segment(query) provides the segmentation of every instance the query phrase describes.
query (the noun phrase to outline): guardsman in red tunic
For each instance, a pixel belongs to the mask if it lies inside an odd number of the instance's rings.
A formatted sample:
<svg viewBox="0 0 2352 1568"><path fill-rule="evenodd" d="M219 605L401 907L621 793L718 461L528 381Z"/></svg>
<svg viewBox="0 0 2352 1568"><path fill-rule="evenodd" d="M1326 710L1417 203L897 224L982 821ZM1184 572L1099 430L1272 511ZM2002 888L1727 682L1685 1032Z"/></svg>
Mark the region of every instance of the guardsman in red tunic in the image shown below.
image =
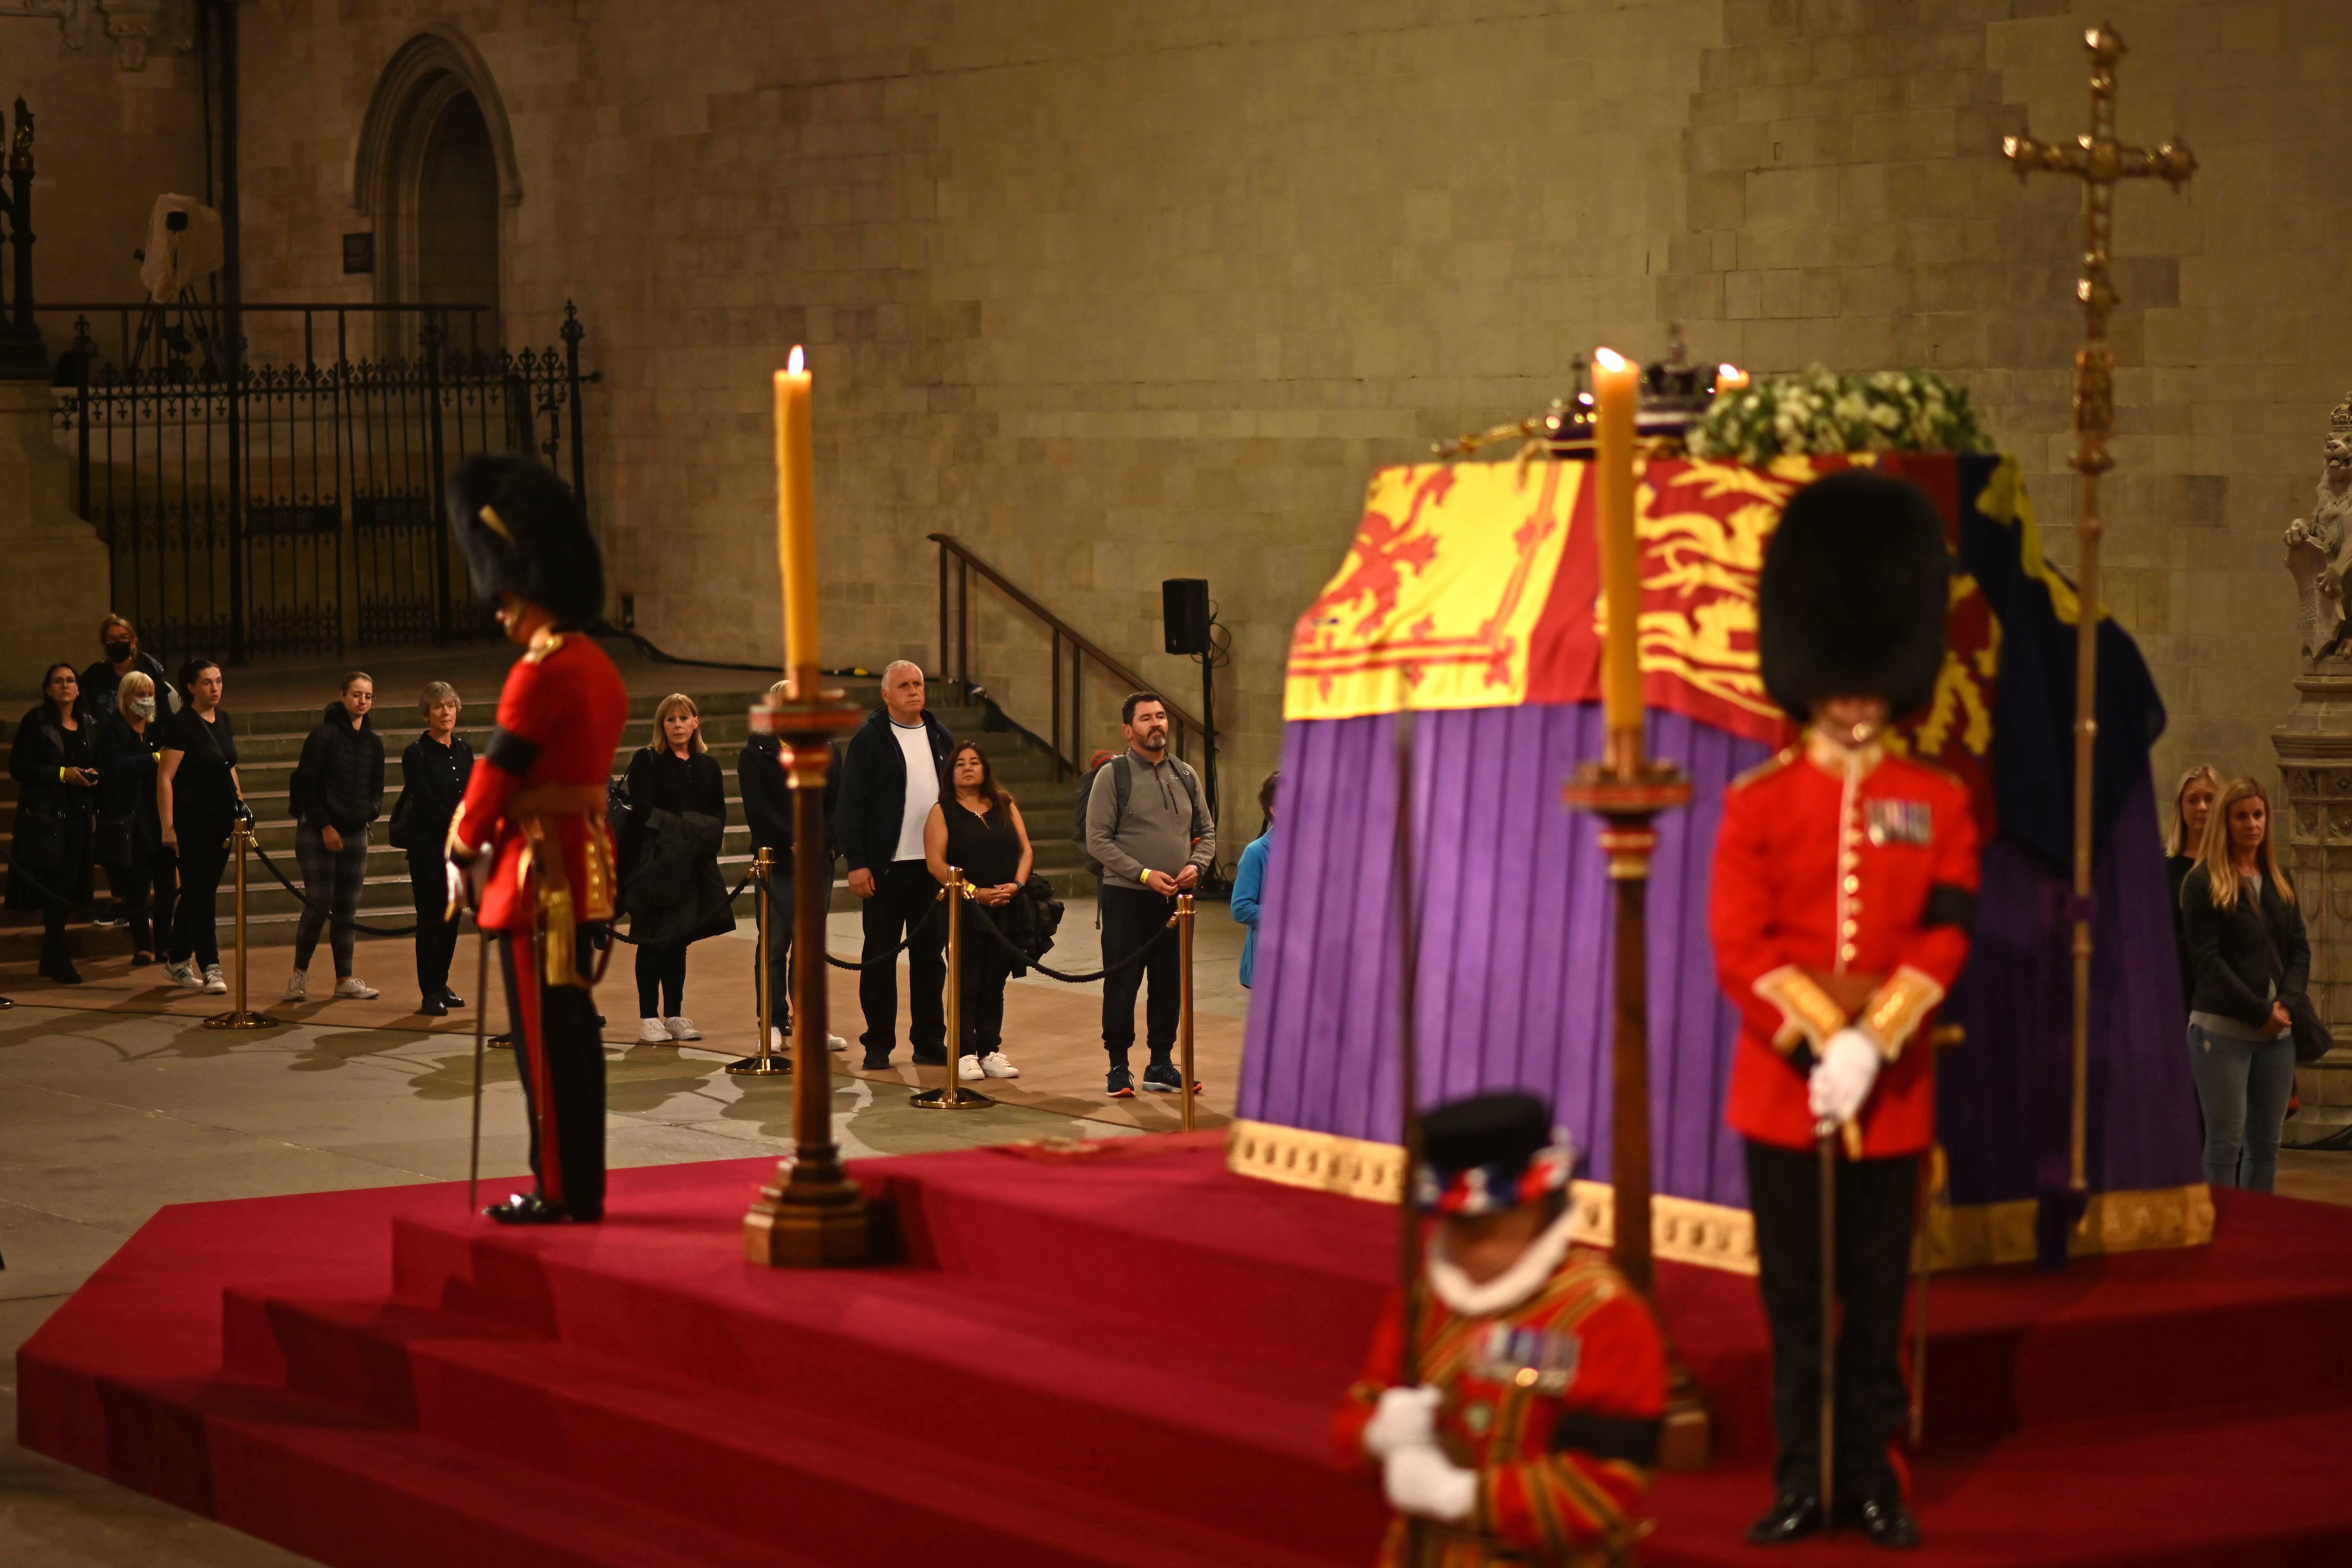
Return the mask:
<svg viewBox="0 0 2352 1568"><path fill-rule="evenodd" d="M1416 1318L1414 1382L1401 1377L1402 1312L1393 1301L1378 1329L1363 1375L1349 1389L1334 1423L1335 1449L1342 1466L1377 1476L1399 1517L1383 1548L1383 1563L1403 1564L1408 1529L1421 1531L1423 1555L1411 1568L1486 1568L1506 1564L1602 1565L1630 1563L1657 1453L1667 1379L1663 1339L1647 1304L1599 1254L1571 1247L1567 1192L1573 1153L1539 1098L1514 1093L1486 1095L1438 1107L1423 1117L1424 1162L1415 1179L1417 1207L1440 1219L1428 1245Z"/></svg>
<svg viewBox="0 0 2352 1568"><path fill-rule="evenodd" d="M611 659L583 632L603 610L602 558L576 497L547 469L523 455L500 455L469 458L449 484L448 507L478 594L494 602L507 637L525 649L502 689L496 723L446 838L453 903L475 878L480 928L498 936L530 1121L530 1161L538 1188L486 1210L505 1224L600 1218L604 1186L604 1057L591 990L594 956L584 936L614 917L615 857L605 810L612 763L627 716L627 689Z"/></svg>
<svg viewBox="0 0 2352 1568"><path fill-rule="evenodd" d="M1792 497L1768 548L1759 589L1760 655L1767 691L1804 728L1798 742L1734 782L1727 794L1712 876L1711 928L1720 982L1741 1014L1726 1119L1746 1140L1748 1181L1773 1355L1777 1500L1748 1534L1766 1545L1850 1525L1881 1546L1918 1544L1892 1446L1908 1414L1901 1333L1916 1182L1935 1135L1930 1020L1966 959L1979 877L1975 826L1963 784L1889 747L1885 727L1929 701L1942 660L1949 559L1941 523L1930 499L1910 484L1856 468L1817 481ZM1820 1491L1821 1181L1815 1127L1838 1126L1834 1246L1843 1313L1835 1370L1834 1519L1824 1519Z"/></svg>

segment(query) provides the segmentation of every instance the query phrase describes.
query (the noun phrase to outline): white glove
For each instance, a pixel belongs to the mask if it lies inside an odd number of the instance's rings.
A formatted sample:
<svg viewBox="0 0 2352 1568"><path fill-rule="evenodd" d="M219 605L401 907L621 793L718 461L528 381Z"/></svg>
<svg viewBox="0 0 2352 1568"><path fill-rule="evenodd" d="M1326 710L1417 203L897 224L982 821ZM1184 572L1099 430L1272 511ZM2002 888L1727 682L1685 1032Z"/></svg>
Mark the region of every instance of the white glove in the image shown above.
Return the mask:
<svg viewBox="0 0 2352 1568"><path fill-rule="evenodd" d="M446 862L446 908L463 911L470 906L467 869L463 863L453 859Z"/></svg>
<svg viewBox="0 0 2352 1568"><path fill-rule="evenodd" d="M1477 1472L1454 1464L1434 1444L1424 1443L1402 1447L1385 1457L1383 1477L1388 1501L1397 1511L1444 1521L1457 1522L1469 1517L1476 1502Z"/></svg>
<svg viewBox="0 0 2352 1568"><path fill-rule="evenodd" d="M1393 1386L1381 1392L1374 1415L1364 1429L1361 1447L1371 1456L1383 1460L1403 1447L1434 1444L1433 1416L1443 1396L1439 1390L1427 1385L1415 1387Z"/></svg>
<svg viewBox="0 0 2352 1568"><path fill-rule="evenodd" d="M1857 1115L1872 1090L1883 1059L1876 1044L1861 1030L1849 1026L1831 1036L1809 1078L1809 1099L1812 1115L1842 1125Z"/></svg>

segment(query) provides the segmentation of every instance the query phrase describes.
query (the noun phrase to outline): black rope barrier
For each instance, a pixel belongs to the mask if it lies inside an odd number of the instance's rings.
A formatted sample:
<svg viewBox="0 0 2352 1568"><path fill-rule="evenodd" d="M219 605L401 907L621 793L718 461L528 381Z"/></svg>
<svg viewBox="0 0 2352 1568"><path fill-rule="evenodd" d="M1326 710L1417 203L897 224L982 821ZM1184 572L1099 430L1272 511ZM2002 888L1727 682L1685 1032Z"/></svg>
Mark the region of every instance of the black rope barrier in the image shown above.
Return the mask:
<svg viewBox="0 0 2352 1568"><path fill-rule="evenodd" d="M725 903L730 906L754 879L754 873L747 873L746 876L731 890L725 896ZM636 938L614 927L609 933L614 940L635 946L642 945Z"/></svg>
<svg viewBox="0 0 2352 1568"><path fill-rule="evenodd" d="M1066 983L1084 984L1106 978L1109 974L1140 961L1150 954L1174 927L1173 915L1169 921L1130 954L1093 972L1078 975L1068 974L1050 967L1023 953L992 918L984 917L973 923L988 932L992 938L1013 956L1019 967L1034 970L1051 978Z"/></svg>
<svg viewBox="0 0 2352 1568"><path fill-rule="evenodd" d="M306 913L320 915L331 923L337 920L331 907L323 911L310 901L306 889L295 887L256 840L252 841L253 852L265 867L285 890L300 901ZM373 925L358 921L355 916L341 923L355 931L376 936L397 937L415 936L419 928L416 924L396 928Z"/></svg>

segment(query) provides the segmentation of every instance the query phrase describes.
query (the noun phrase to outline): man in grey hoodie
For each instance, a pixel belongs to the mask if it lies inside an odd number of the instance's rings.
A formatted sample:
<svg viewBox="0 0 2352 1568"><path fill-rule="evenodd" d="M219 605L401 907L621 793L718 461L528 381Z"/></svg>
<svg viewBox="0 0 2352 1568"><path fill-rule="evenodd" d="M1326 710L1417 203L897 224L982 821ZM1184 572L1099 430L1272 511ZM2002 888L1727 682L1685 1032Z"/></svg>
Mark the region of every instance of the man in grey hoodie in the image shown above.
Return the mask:
<svg viewBox="0 0 2352 1568"><path fill-rule="evenodd" d="M1186 1088L1171 1055L1179 1025L1179 946L1165 932L1178 893L1192 889L1215 860L1215 829L1196 772L1169 752L1169 721L1164 700L1152 693L1129 695L1122 704L1122 724L1129 749L1096 771L1087 799L1086 844L1087 857L1098 869L1101 941L1105 962L1117 962L1150 944L1149 955L1105 976L1102 1037L1109 1061L1107 1092L1113 1097L1131 1097L1136 1088L1127 1061L1134 1040L1136 995L1149 974L1146 1016L1149 1059L1141 1086L1150 1092L1181 1092Z"/></svg>

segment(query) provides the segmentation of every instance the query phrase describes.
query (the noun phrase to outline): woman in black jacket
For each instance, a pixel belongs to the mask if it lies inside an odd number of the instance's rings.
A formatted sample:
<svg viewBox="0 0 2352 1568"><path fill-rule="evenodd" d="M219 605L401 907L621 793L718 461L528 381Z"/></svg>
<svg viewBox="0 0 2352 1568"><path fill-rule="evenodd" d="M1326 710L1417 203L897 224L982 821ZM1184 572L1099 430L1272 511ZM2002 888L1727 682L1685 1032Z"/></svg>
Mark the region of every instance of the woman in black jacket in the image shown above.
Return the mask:
<svg viewBox="0 0 2352 1568"><path fill-rule="evenodd" d="M99 760L97 858L103 864L128 921L133 948L132 967L152 964L169 938L176 894L175 858L163 844L155 784L162 741L155 684L143 671L134 670L120 677L112 707L100 721L97 731Z"/></svg>
<svg viewBox="0 0 2352 1568"><path fill-rule="evenodd" d="M459 924L448 918L445 874L445 844L448 828L468 783L474 759L468 742L455 733L462 704L453 685L438 680L425 686L420 703L426 727L404 751L401 768L403 789L396 838L404 841L415 918L415 962L422 1015L438 1018L467 1004L447 984Z"/></svg>
<svg viewBox="0 0 2352 1568"><path fill-rule="evenodd" d="M233 721L221 706L225 686L219 665L207 658L191 658L182 666L180 685L187 704L163 722L157 785L159 816L163 844L176 853L180 894L170 944L167 977L176 984L220 996L229 989L218 961L216 901L218 885L227 863L226 841L239 815L250 817L243 800Z"/></svg>
<svg viewBox="0 0 2352 1568"><path fill-rule="evenodd" d="M6 904L19 912L38 908L44 917L39 974L62 984L81 983L68 953L65 932L69 907L89 903L92 894L91 849L99 774L94 725L79 705L79 679L70 664L58 663L45 672L42 703L24 716L14 739L9 768L19 788Z"/></svg>
<svg viewBox="0 0 2352 1568"><path fill-rule="evenodd" d="M621 847L622 893L637 951L635 965L641 1019L639 1044L697 1040L700 1033L682 1010L688 944L732 930L736 922L717 862L726 821L723 772L700 735L698 706L683 694L672 694L656 707L655 744L641 748L630 763L625 782L631 807Z"/></svg>
<svg viewBox="0 0 2352 1568"><path fill-rule="evenodd" d="M2305 993L2311 953L2293 888L2279 871L2273 845L2268 801L2259 781L2240 778L2224 787L2211 812L2200 853L2181 885L2182 921L2195 977L2188 1030L2192 1069L2206 1126L2203 1162L2209 1184L2272 1191L2280 1137L2295 1072L2290 1018L2282 998Z"/></svg>
<svg viewBox="0 0 2352 1568"><path fill-rule="evenodd" d="M325 707L321 720L306 740L290 782L290 805L297 823L295 845L305 887L305 907L298 925L294 963L284 1000L298 1004L307 998L307 970L320 932L331 921L331 946L337 977L333 997L368 1000L380 994L353 974L356 915L365 880L370 825L382 811L384 766L383 743L372 726L373 680L365 673L352 672L343 676L340 699Z"/></svg>
<svg viewBox="0 0 2352 1568"><path fill-rule="evenodd" d="M2167 869L2183 998L2186 1005L2194 989L2194 975L2186 943L2180 896L2186 877L2196 863L2214 802L2222 786L2217 771L2209 764L2198 764L2186 770L2177 787L2173 823L2167 842Z"/></svg>

